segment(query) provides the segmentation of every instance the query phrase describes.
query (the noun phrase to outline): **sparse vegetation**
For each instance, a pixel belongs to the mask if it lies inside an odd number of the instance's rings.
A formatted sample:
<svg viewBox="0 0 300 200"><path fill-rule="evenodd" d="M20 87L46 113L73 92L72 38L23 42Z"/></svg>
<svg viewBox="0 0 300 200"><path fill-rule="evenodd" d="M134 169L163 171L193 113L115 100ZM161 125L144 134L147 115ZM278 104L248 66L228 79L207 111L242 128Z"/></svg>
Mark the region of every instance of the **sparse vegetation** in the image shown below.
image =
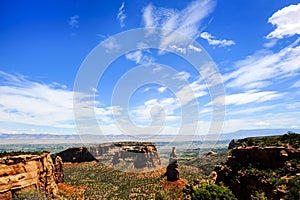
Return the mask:
<svg viewBox="0 0 300 200"><path fill-rule="evenodd" d="M140 198L146 195L150 197L154 198L155 194L159 189L158 182L159 184L162 178L163 171L158 171L146 173L129 173L118 171L106 166L101 163L92 162L90 163L84 163L65 168L65 181L71 185L78 186L86 186L84 193L84 197L94 199L106 198L125 199L130 197L135 198ZM70 199L76 199L79 197L75 196L69 196Z"/></svg>
<svg viewBox="0 0 300 200"><path fill-rule="evenodd" d="M35 189L31 189L27 190L24 190L18 193L13 195L13 200L49 200L54 198L51 196L47 196L39 191Z"/></svg>
<svg viewBox="0 0 300 200"><path fill-rule="evenodd" d="M226 162L228 154L227 154L226 150L223 149L223 151L219 150L217 155L211 156L207 156L195 157L191 159L188 161L184 162L185 165L192 166L196 168L202 176L207 176L211 173L215 166L221 164L222 162Z"/></svg>
<svg viewBox="0 0 300 200"><path fill-rule="evenodd" d="M132 173L115 170L112 168L96 162L73 164L65 167L65 182L70 185L75 186L78 188L85 188L82 194L73 192L69 194L64 194L65 198L72 199L84 198L97 199L101 198L124 199L173 199L177 199L180 195L183 200L185 195L181 189L188 183L195 179L199 179L203 178L199 174L197 168L186 166L180 166L181 177L181 181L172 183L168 183L164 176L165 168L150 172L142 173Z"/></svg>
<svg viewBox="0 0 300 200"><path fill-rule="evenodd" d="M209 185L203 185L198 188L193 189L192 194L192 200L214 200L218 199L229 200L238 200L228 188L224 186L220 186L215 184L211 184Z"/></svg>
<svg viewBox="0 0 300 200"><path fill-rule="evenodd" d="M300 164L299 153L300 135L289 131L288 133L280 136L259 137L251 138L246 138L236 142L237 146L230 151L230 159L224 164L223 164L219 174L224 177L220 181L224 181L225 185L230 187L238 198L266 199L300 199ZM236 189L236 185L242 185L241 189ZM247 184L252 181L251 185Z"/></svg>
<svg viewBox="0 0 300 200"><path fill-rule="evenodd" d="M293 148L297 148L296 149L300 147L300 134L299 134L292 132L287 132L289 133L279 136L272 136L264 137L248 138L244 139L244 141L239 145L237 146L244 146L242 147L253 146L265 147L270 146L283 146L288 147L289 145Z"/></svg>

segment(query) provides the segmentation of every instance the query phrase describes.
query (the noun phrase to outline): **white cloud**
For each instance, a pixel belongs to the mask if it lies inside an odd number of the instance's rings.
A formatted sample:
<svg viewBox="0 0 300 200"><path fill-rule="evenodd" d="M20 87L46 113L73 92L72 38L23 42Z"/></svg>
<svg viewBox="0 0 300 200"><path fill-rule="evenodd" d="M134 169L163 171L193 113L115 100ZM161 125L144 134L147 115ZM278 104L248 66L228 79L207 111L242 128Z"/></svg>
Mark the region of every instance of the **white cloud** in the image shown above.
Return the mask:
<svg viewBox="0 0 300 200"><path fill-rule="evenodd" d="M210 33L206 32L202 32L200 35L200 37L208 41L209 44L215 46L224 47L233 45L236 43L232 40L227 40L223 39L221 40L215 39L215 36L212 36Z"/></svg>
<svg viewBox="0 0 300 200"><path fill-rule="evenodd" d="M176 50L178 52L185 54L186 52L186 48L177 46L178 45L173 44L173 45L168 46L172 49Z"/></svg>
<svg viewBox="0 0 300 200"><path fill-rule="evenodd" d="M158 65L157 65L153 68L152 72L153 70L153 73L155 73L159 72L163 70L163 67Z"/></svg>
<svg viewBox="0 0 300 200"><path fill-rule="evenodd" d="M146 87L142 92L143 93L150 91L150 87Z"/></svg>
<svg viewBox="0 0 300 200"><path fill-rule="evenodd" d="M300 80L299 80L295 82L291 87L292 88L300 88Z"/></svg>
<svg viewBox="0 0 300 200"><path fill-rule="evenodd" d="M224 75L223 79L227 82L226 87L233 87L249 89L262 88L266 87L270 85L277 79L285 79L283 78L294 76L298 74L300 69L300 47L298 44L300 40L298 40L291 45L282 49L278 52L268 52L262 51L250 56L243 60L236 62L235 66L236 70Z"/></svg>
<svg viewBox="0 0 300 200"><path fill-rule="evenodd" d="M181 45L181 46L174 44L170 45L169 44L169 48L174 50L180 53L185 54L188 52L192 52L190 51L197 52L201 52L202 50L202 49L195 46L191 44L187 45L189 46L187 48L186 45Z"/></svg>
<svg viewBox="0 0 300 200"><path fill-rule="evenodd" d="M144 8L143 11L143 20L145 27L155 27L156 25L156 24L153 14L153 8L152 4L150 4Z"/></svg>
<svg viewBox="0 0 300 200"><path fill-rule="evenodd" d="M80 120L90 116L87 115L90 109L94 109L96 114L96 119L100 124L107 123L113 123L112 113L113 114L118 116L120 108L115 106L111 107L100 107L100 102L93 100L85 100L88 99L93 99L91 94L84 94L76 93L76 96L74 100L74 92L65 88L64 86L58 83L53 84L44 84L28 80L23 75L14 75L3 72L0 71L0 80L2 80L2 85L0 82L0 123L6 124L1 128L9 133L23 133L27 131L32 132L33 129L38 130L43 133L57 133L49 131L59 131L63 130L67 133L75 133L75 127L73 102L76 101L78 106L77 107ZM11 123L15 124L14 128L8 127ZM27 129L19 128L23 127Z"/></svg>
<svg viewBox="0 0 300 200"><path fill-rule="evenodd" d="M225 101L226 105L236 105L236 106L248 104L253 103L260 103L273 100L276 99L282 98L285 94L283 93L279 93L275 91L264 91L250 90L243 93L240 93L228 95L225 96ZM214 103L219 103L219 104L223 102L223 98L216 98L214 101ZM211 103L210 103L205 106L211 105Z"/></svg>
<svg viewBox="0 0 300 200"><path fill-rule="evenodd" d="M286 36L292 36L296 34L300 34L300 3L296 5L291 5L283 8L280 10L276 12L269 18L268 22L277 27L276 28L276 29L267 35L268 39L272 38L276 38L280 39Z"/></svg>
<svg viewBox="0 0 300 200"><path fill-rule="evenodd" d="M115 37L109 37L108 39L101 43L101 45L105 48L105 52L107 53L118 52L120 49L121 48L119 43L116 39Z"/></svg>
<svg viewBox="0 0 300 200"><path fill-rule="evenodd" d="M142 52L138 50L139 51L136 51L129 53L125 55L126 59L133 61L137 64L140 63L142 56Z"/></svg>
<svg viewBox="0 0 300 200"><path fill-rule="evenodd" d="M266 112L268 110L275 110L273 109L279 106L283 106L282 105L274 104L276 105L261 106L257 105L254 107L240 109L239 107L235 108L236 107L232 107L228 109L227 110L227 115L235 116L244 115L253 115L255 113L262 112L262 111Z"/></svg>
<svg viewBox="0 0 300 200"><path fill-rule="evenodd" d="M183 71L181 72L180 72L177 74L176 75L174 78L178 80L187 80L191 77L190 73Z"/></svg>
<svg viewBox="0 0 300 200"><path fill-rule="evenodd" d="M151 3L143 9L143 22L146 27L158 27L166 29L161 33L164 39L160 43L161 49L166 49L172 45L176 43L177 47L179 44L183 45L187 41L182 41L182 37L181 37L173 31L179 32L184 35L193 39L196 39L199 33L198 29L199 29L203 19L207 17L213 10L215 6L215 0L198 0L192 2L185 8L179 11L177 10L164 8L154 7Z"/></svg>
<svg viewBox="0 0 300 200"><path fill-rule="evenodd" d="M159 87L158 90L159 93L163 93L167 88L167 87L162 86L164 87Z"/></svg>
<svg viewBox="0 0 300 200"><path fill-rule="evenodd" d="M21 133L25 132L29 133L75 133L75 126L73 110L73 91L62 88L62 85L58 83L44 84L28 80L23 75L12 75L4 72L0 72L0 76L3 84L0 84L0 119L1 127L0 132L13 133ZM258 128L263 126L270 127L289 127L296 126L300 115L299 110L299 102L285 107L286 113L282 113L278 114L274 108L281 107L280 105L271 105L266 103L286 97L286 93L281 93L274 91L265 91L251 90L244 93L231 94L226 97L226 101L229 106L229 114L231 119L225 121L225 132L248 128ZM153 120L157 122L163 120L165 123L162 128L166 132L171 130L176 131L182 117L179 110L184 108L183 104L188 102L193 98L189 90L197 97L207 95L205 90L206 86L198 80L193 82L189 85L190 89L183 87L180 91L176 92L177 99L173 97L164 97L160 99L151 99L147 101L140 106L133 107L130 111L130 116L135 123L140 126L144 126ZM113 114L117 117L122 117L122 108L115 106L100 106L100 102L96 100L90 101L79 101L85 99L92 99L89 94L78 94L80 98L75 98L80 102L79 107L80 120L90 116L86 114L91 108L96 114L97 120L103 133L116 134L121 133L113 119ZM87 123L80 126L80 130L89 133L97 134L99 130L98 126L92 126ZM212 108L208 106L200 110L199 114L203 114L212 112ZM250 114L271 110L271 112L255 116L255 118ZM247 104L247 108L240 110L238 106L243 106ZM204 125L209 126L210 121L204 121ZM9 123L14 123L14 128L8 126ZM200 126L203 133L203 122ZM249 113L248 119L244 116ZM256 106L260 104L264 106ZM261 104L265 102L265 105Z"/></svg>
<svg viewBox="0 0 300 200"><path fill-rule="evenodd" d="M79 26L79 16L77 15L73 15L75 16L71 16L69 19L69 24L71 28L78 28Z"/></svg>
<svg viewBox="0 0 300 200"><path fill-rule="evenodd" d="M152 120L169 122L171 121L175 121L179 119L179 116L178 116L174 114L175 110L179 109L180 105L176 99L177 98L168 97L170 98L155 99L151 99L145 102L144 103L143 105L135 107L136 108L131 109L130 114L131 118L135 123L136 125L141 126L149 125L151 121Z"/></svg>
<svg viewBox="0 0 300 200"><path fill-rule="evenodd" d="M267 122L256 122L258 123L254 123L259 126L266 127L270 126L271 124Z"/></svg>
<svg viewBox="0 0 300 200"><path fill-rule="evenodd" d="M216 68L214 62L208 62L204 64L200 68L200 73L202 77L205 77L205 79L207 87L212 87L218 85L222 86L220 87L225 87L220 85L223 85L223 80L220 73L219 72Z"/></svg>
<svg viewBox="0 0 300 200"><path fill-rule="evenodd" d="M23 79L19 79L16 75L14 79L10 79L10 75L6 76L6 74L2 72L0 76L4 77L9 85L5 86L1 85L0 103L1 107L0 111L1 113L0 121L12 121L16 123L20 123L36 125L52 126L56 126L58 127L63 124L59 123L61 122L70 120L72 117L73 93L70 91L62 89L55 89L48 85L44 85L36 82L31 82Z"/></svg>
<svg viewBox="0 0 300 200"><path fill-rule="evenodd" d="M155 59L153 57L146 55L145 56L141 50L136 50L138 51L134 51L125 55L126 59L133 61L137 64L149 64L153 63Z"/></svg>
<svg viewBox="0 0 300 200"><path fill-rule="evenodd" d="M121 27L121 28L125 26L124 20L125 20L127 16L126 17L125 11L124 7L125 9L125 3L123 2L119 9L117 17L118 21L119 19L119 23Z"/></svg>
<svg viewBox="0 0 300 200"><path fill-rule="evenodd" d="M196 52L201 52L202 50L202 49L190 44L188 47L188 49L192 50Z"/></svg>
<svg viewBox="0 0 300 200"><path fill-rule="evenodd" d="M204 96L208 94L206 90L206 88L207 88L205 84L201 84L199 79L189 84L187 84L181 88L177 93L176 91L176 96L179 98L180 102L182 105L186 105L187 104L193 100L197 100L195 99Z"/></svg>
<svg viewBox="0 0 300 200"><path fill-rule="evenodd" d="M271 39L263 45L265 48L270 48L274 47L277 43L278 39Z"/></svg>

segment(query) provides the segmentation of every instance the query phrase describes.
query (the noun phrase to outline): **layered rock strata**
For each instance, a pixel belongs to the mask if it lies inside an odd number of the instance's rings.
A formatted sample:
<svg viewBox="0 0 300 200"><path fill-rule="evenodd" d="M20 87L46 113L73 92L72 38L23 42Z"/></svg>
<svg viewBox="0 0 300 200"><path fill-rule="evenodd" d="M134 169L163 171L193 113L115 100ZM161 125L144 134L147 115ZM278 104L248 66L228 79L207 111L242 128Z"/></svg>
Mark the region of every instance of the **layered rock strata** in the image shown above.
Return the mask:
<svg viewBox="0 0 300 200"><path fill-rule="evenodd" d="M0 158L0 199L11 199L15 194L19 193L23 190L30 189L34 189L47 195L55 197L59 197L59 191L56 183L63 181L63 167L56 168L56 166L61 166L60 159L61 158L55 157L56 163L54 164L50 155L47 151L38 155L28 155L8 156L4 156Z"/></svg>
<svg viewBox="0 0 300 200"><path fill-rule="evenodd" d="M155 168L161 165L161 161L157 151L156 144L148 142L115 142L113 143L108 143L96 145L85 147L77 147L71 148L57 154L59 156L62 158L63 162L81 162L98 161L108 165L116 166L117 165L124 165L124 163L133 164L133 167L137 169L146 168Z"/></svg>

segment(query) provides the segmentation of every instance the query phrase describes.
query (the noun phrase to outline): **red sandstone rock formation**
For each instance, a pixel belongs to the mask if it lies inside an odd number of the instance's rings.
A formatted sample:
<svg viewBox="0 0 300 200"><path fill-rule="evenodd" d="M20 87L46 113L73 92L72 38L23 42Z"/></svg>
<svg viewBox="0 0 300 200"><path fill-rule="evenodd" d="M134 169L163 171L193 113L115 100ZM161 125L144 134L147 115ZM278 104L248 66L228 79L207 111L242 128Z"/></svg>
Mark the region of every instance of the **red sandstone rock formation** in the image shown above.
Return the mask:
<svg viewBox="0 0 300 200"><path fill-rule="evenodd" d="M177 159L176 150L174 146L172 149L172 151L170 155L169 162L169 166L168 164L167 170L165 175L167 176L167 181L171 181L172 182L176 181L180 179L178 163Z"/></svg>
<svg viewBox="0 0 300 200"><path fill-rule="evenodd" d="M59 193L56 181L55 175L55 171L59 171L61 172L62 168L56 169L53 163L49 152L45 152L40 155L29 155L9 156L5 156L0 158L0 199L12 199L14 194L26 189L36 189L41 192L47 195L51 195L55 197L59 197ZM57 158L57 165L59 165L59 158ZM58 181L62 181L61 177Z"/></svg>
<svg viewBox="0 0 300 200"><path fill-rule="evenodd" d="M300 168L291 165L291 160L299 160L300 156L300 150L293 148L281 146L274 146L264 147L252 146L244 147L233 145L235 142L231 142L232 147L228 161L223 165L218 166L214 169L217 173L217 178L216 182L218 183L222 182L231 189L238 199L251 200L251 194L253 194L257 191L263 191L265 196L269 199L283 199L286 191L279 188L273 183L270 178L255 172L251 173L251 169L260 170L273 170L275 174L279 169L295 174Z"/></svg>
<svg viewBox="0 0 300 200"><path fill-rule="evenodd" d="M105 164L114 166L118 167L118 165L123 166L124 162L128 163L132 163L133 167L137 169L148 168L155 168L161 166L161 161L157 151L156 144L149 142L116 142L112 143L108 143L90 146L88 147L77 147L71 148L57 154L62 158L63 162L87 162L96 160Z"/></svg>

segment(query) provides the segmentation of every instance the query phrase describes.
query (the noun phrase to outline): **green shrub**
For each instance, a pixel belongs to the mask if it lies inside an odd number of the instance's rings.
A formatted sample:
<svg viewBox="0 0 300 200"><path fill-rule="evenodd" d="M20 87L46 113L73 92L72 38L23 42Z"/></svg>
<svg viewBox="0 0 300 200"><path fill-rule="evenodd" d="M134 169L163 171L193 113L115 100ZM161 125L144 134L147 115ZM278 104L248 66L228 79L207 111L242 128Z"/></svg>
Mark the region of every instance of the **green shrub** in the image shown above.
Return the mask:
<svg viewBox="0 0 300 200"><path fill-rule="evenodd" d="M157 200L167 200L168 199L168 195L166 191L165 190L161 190L157 192L156 191L155 198Z"/></svg>
<svg viewBox="0 0 300 200"><path fill-rule="evenodd" d="M300 177L298 176L293 178L288 181L287 186L288 191L286 197L286 199L300 199Z"/></svg>
<svg viewBox="0 0 300 200"><path fill-rule="evenodd" d="M263 192L258 192L257 190L254 195L251 195L251 199L254 200L268 200L267 197L266 198Z"/></svg>
<svg viewBox="0 0 300 200"><path fill-rule="evenodd" d="M219 186L215 184L210 184L212 185L204 185L198 188L193 189L192 194L192 200L218 200L216 199L225 200L237 200L237 199L231 191L227 187L223 186Z"/></svg>
<svg viewBox="0 0 300 200"><path fill-rule="evenodd" d="M41 193L41 192L36 189L31 189L33 190L24 190L13 196L13 200L45 200L52 199L51 196L47 197L46 196L46 195Z"/></svg>

